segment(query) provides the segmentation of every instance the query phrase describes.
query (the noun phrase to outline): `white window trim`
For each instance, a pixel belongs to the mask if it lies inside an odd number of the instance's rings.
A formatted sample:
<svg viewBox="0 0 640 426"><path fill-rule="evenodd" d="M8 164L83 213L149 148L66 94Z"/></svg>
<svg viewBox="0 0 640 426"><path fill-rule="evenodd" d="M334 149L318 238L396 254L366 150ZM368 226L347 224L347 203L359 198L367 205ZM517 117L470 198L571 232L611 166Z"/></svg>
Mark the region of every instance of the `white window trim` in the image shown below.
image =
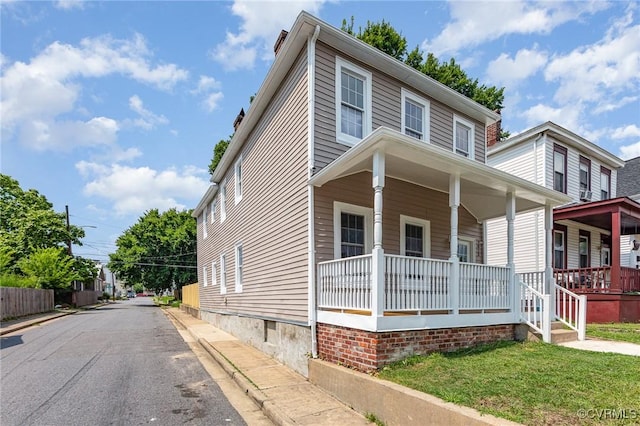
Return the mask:
<svg viewBox="0 0 640 426"><path fill-rule="evenodd" d="M454 115L453 120L453 152L457 154L456 141L456 135L457 127L456 125L458 122L470 128L469 151L468 155L466 158L470 159L474 159L475 151L475 124L459 116Z"/></svg>
<svg viewBox="0 0 640 426"><path fill-rule="evenodd" d="M334 202L334 259L341 259L341 214L342 212L364 216L365 220L364 225L365 236L364 241L364 249L365 253L371 253L372 247L373 223L373 209L356 205L335 201Z"/></svg>
<svg viewBox="0 0 640 426"><path fill-rule="evenodd" d="M430 143L430 105L429 101L401 87L401 132L406 135L406 116L405 112L407 99L415 103L420 104L423 108L423 137L422 141L426 143Z"/></svg>
<svg viewBox="0 0 640 426"><path fill-rule="evenodd" d="M211 263L211 268L212 278L211 282L212 286L216 286L217 282L216 281L217 270L216 269L216 264L213 260Z"/></svg>
<svg viewBox="0 0 640 426"><path fill-rule="evenodd" d="M221 183L219 196L220 198L220 223L223 223L226 219L226 180Z"/></svg>
<svg viewBox="0 0 640 426"><path fill-rule="evenodd" d="M227 293L226 282L226 257L224 253L220 255L220 294L225 294Z"/></svg>
<svg viewBox="0 0 640 426"><path fill-rule="evenodd" d="M469 243L470 247L469 258L469 262L465 262L468 263L477 263L476 258L477 260L476 253L476 239L474 238L462 236L458 236L458 242L460 245L460 242Z"/></svg>
<svg viewBox="0 0 640 426"><path fill-rule="evenodd" d="M206 213L206 207L205 209L202 213L201 220L203 232L203 240L207 238L208 236Z"/></svg>
<svg viewBox="0 0 640 426"><path fill-rule="evenodd" d="M352 73L364 79L364 107L362 137L365 138L372 130L372 73L341 58L336 55L335 74L335 95L336 117L336 137L337 141L346 145L353 146L362 140L347 134L343 134L341 130L341 72L343 68Z"/></svg>
<svg viewBox="0 0 640 426"><path fill-rule="evenodd" d="M207 270L206 266L203 266L203 287L207 287L208 283L207 282Z"/></svg>
<svg viewBox="0 0 640 426"><path fill-rule="evenodd" d="M235 204L236 206L242 199L243 184L242 179L243 173L242 166L242 156L235 162L234 169L234 176L235 188L234 192ZM240 175L240 179L238 178Z"/></svg>
<svg viewBox="0 0 640 426"><path fill-rule="evenodd" d="M235 292L238 293L242 292L243 284L243 274L240 269L244 270L244 253L242 243L237 243L235 246ZM241 252L242 264L238 263L239 256L239 252Z"/></svg>
<svg viewBox="0 0 640 426"><path fill-rule="evenodd" d="M421 226L423 229L423 257L428 259L431 255L430 250L430 221L413 217L402 215L400 215L400 253L402 256L406 256L406 246L405 242L406 232L406 224Z"/></svg>
<svg viewBox="0 0 640 426"><path fill-rule="evenodd" d="M217 198L214 197L211 202L210 205L211 220L211 224L214 224L215 222L215 213L217 206Z"/></svg>

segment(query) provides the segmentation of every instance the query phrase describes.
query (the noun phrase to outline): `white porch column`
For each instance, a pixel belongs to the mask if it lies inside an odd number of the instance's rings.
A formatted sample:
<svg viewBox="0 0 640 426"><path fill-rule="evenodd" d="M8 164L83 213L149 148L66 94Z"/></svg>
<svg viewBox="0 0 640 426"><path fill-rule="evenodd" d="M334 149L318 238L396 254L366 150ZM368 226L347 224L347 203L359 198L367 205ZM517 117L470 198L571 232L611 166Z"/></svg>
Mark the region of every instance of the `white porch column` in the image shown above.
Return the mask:
<svg viewBox="0 0 640 426"><path fill-rule="evenodd" d="M459 311L460 273L460 268L458 254L458 208L460 204L460 177L457 175L450 175L449 184L449 205L451 210L450 229L450 257L449 259L452 263L452 267L450 280L451 298L451 303L453 314L457 315Z"/></svg>
<svg viewBox="0 0 640 426"><path fill-rule="evenodd" d="M555 287L553 273L553 238L553 209L550 205L546 205L545 208L545 294L549 294L549 307L546 313L545 324L549 324L549 330L543 330L543 341L550 342L550 323L555 320L556 306Z"/></svg>
<svg viewBox="0 0 640 426"><path fill-rule="evenodd" d="M372 316L377 317L382 317L384 313L384 287L385 283L384 274L384 251L382 247L382 220L383 198L383 190L385 182L385 157L384 152L376 151L373 157L373 163L372 184L374 191L374 221L372 259Z"/></svg>
<svg viewBox="0 0 640 426"><path fill-rule="evenodd" d="M512 310L514 314L514 319L519 322L520 318L520 292L521 290L519 281L515 278L514 247L514 232L515 210L515 194L512 192L508 192L506 202L507 235L507 263L506 267L509 268L509 288L512 292L511 298L512 306Z"/></svg>

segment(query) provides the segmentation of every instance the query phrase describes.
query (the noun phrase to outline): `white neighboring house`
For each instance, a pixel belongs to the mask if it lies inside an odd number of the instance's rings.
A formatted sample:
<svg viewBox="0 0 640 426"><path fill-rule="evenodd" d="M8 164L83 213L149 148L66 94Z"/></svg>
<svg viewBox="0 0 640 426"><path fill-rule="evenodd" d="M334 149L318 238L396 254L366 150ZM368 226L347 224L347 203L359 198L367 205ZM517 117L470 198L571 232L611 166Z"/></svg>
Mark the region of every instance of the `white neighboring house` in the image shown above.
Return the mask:
<svg viewBox="0 0 640 426"><path fill-rule="evenodd" d="M619 196L625 196L635 201L640 203L640 156L635 158L627 160L623 168L618 171L617 192ZM640 225L633 234L621 236L621 265L633 268L640 268Z"/></svg>
<svg viewBox="0 0 640 426"><path fill-rule="evenodd" d="M625 162L588 140L552 122L546 122L501 142L488 144L487 163L499 169L570 196L574 201L553 209L552 255L555 283L578 293L626 293L640 290L640 274L623 263L625 253L629 252L629 236L640 230L640 203L626 197L618 197L617 190L620 171ZM543 271L546 247L543 209L517 214L515 221L515 267L518 272ZM507 251L503 241L508 228L504 218L485 221L487 263L492 264L506 264ZM587 316L588 321L602 321L596 308Z"/></svg>

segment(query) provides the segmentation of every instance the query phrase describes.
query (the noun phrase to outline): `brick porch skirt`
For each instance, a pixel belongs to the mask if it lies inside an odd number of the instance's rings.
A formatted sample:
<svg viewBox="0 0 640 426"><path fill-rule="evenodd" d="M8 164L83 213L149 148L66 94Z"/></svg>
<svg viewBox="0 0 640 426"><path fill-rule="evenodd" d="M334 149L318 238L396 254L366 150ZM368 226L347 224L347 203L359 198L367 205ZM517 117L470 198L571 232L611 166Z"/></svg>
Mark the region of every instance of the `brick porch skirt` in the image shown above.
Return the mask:
<svg viewBox="0 0 640 426"><path fill-rule="evenodd" d="M515 324L438 329L383 332L373 332L322 323L317 323L317 329L318 349L319 357L327 361L341 364L360 371L367 372L379 369L388 364L405 358L412 355L420 355L435 352L449 352L478 345L500 341L509 341L515 339Z"/></svg>

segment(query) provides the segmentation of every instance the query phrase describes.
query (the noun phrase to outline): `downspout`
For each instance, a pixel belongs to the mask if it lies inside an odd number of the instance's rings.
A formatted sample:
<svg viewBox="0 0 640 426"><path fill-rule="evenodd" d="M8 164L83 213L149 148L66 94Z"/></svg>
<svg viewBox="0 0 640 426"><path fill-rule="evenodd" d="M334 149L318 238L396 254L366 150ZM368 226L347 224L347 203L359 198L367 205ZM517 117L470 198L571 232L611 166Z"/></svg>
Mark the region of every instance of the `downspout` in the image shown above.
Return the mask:
<svg viewBox="0 0 640 426"><path fill-rule="evenodd" d="M314 186L308 183L307 192L307 197L308 205L307 209L308 215L307 219L308 223L308 267L309 323L311 330L312 357L317 359L318 353L318 348L316 324L317 320L317 304L315 262L315 237L314 214ZM314 141L315 135L315 58L316 52L315 50L316 42L320 32L320 26L316 25L314 33L309 37L307 53L307 86L308 90L307 97L307 105L308 115L307 119L308 127L307 132L308 138L307 143L308 159L307 170L309 179L313 176L315 163L314 151L315 147Z"/></svg>

